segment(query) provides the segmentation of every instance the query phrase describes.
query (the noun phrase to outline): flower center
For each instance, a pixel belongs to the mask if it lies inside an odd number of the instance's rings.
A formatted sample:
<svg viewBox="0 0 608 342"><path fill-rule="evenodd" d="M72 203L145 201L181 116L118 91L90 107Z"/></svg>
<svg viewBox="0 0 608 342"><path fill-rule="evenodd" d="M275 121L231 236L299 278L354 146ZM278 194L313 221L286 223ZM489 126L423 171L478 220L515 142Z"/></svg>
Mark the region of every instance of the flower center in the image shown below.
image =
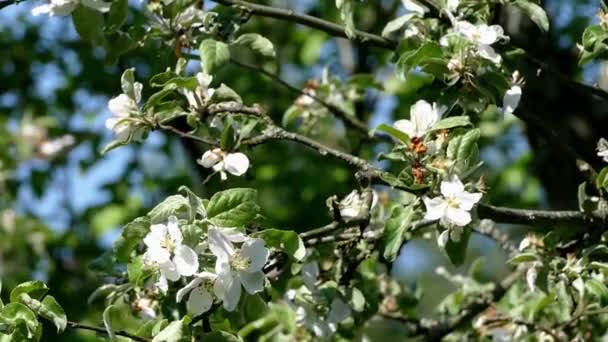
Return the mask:
<svg viewBox="0 0 608 342"><path fill-rule="evenodd" d="M446 197L448 207L453 208L459 208L460 206L459 202L456 198L452 197L448 197L447 199Z"/></svg>
<svg viewBox="0 0 608 342"><path fill-rule="evenodd" d="M170 252L172 253L176 247L174 242L171 238L167 236L161 242L161 246L166 249Z"/></svg>
<svg viewBox="0 0 608 342"><path fill-rule="evenodd" d="M242 271L246 270L250 267L251 263L251 261L249 257L244 256L240 254L236 254L230 259L230 264L233 269L237 271Z"/></svg>

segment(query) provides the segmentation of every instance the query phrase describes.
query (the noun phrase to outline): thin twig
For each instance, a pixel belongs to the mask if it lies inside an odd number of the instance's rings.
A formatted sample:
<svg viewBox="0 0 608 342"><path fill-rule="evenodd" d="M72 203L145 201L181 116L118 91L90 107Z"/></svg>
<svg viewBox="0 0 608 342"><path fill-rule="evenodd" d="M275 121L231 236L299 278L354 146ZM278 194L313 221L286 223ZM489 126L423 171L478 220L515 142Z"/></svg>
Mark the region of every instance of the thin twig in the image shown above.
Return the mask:
<svg viewBox="0 0 608 342"><path fill-rule="evenodd" d="M365 123L360 121L351 114L313 94L304 91L293 86L279 77L279 76L262 68L231 59L231 63L243 68L249 69L259 73L271 79L293 93L304 96L308 96L321 105L338 118L345 122L346 125L358 130L367 138L375 138L392 141L389 136L376 134L377 135L371 134L369 128Z"/></svg>
<svg viewBox="0 0 608 342"><path fill-rule="evenodd" d="M212 146L219 146L218 142L203 138L196 135L184 132L172 126L168 125L160 124L159 127L163 130L169 131L183 138L191 139L192 140Z"/></svg>
<svg viewBox="0 0 608 342"><path fill-rule="evenodd" d="M109 335L107 330L104 328L85 324L76 322L68 321L67 324L68 327L73 329L88 330L107 335ZM149 340L123 331L116 331L113 333L117 336L125 337L130 339L134 341L143 342L149 342Z"/></svg>
<svg viewBox="0 0 608 342"><path fill-rule="evenodd" d="M211 0L217 3L227 6L241 7L253 14L268 17L294 22L306 26L315 28L328 33L333 36L347 38L345 27L313 16L297 13L293 10L274 7L256 4L250 2L238 0ZM367 45L393 50L397 48L398 44L397 42L374 34L358 30L355 30L354 35L351 39Z"/></svg>

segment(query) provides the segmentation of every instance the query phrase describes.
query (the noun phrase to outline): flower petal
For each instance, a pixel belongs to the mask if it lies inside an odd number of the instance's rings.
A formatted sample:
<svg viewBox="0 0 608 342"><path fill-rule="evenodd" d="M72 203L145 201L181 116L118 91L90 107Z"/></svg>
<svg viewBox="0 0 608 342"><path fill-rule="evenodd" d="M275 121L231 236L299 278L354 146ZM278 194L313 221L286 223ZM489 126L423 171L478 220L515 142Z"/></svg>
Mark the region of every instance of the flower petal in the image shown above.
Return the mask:
<svg viewBox="0 0 608 342"><path fill-rule="evenodd" d="M193 316L197 316L208 311L212 306L213 302L213 298L209 292L203 287L195 287L191 292L186 305L188 312L192 314Z"/></svg>
<svg viewBox="0 0 608 342"><path fill-rule="evenodd" d="M440 186L441 194L446 197L454 197L463 192L464 190L464 186L460 180L456 175L454 175L448 180L443 180Z"/></svg>
<svg viewBox="0 0 608 342"><path fill-rule="evenodd" d="M205 152L201 158L196 162L206 168L211 168L222 160L222 151L218 149L213 149L215 150L209 150Z"/></svg>
<svg viewBox="0 0 608 342"><path fill-rule="evenodd" d="M458 208L447 207L445 218L449 221L448 222L458 226L465 226L470 223L472 219L470 214L468 211Z"/></svg>
<svg viewBox="0 0 608 342"><path fill-rule="evenodd" d="M192 280L185 286L179 290L178 291L176 295L176 302L181 302L184 296L200 285L200 284L204 282L204 278L197 277Z"/></svg>
<svg viewBox="0 0 608 342"><path fill-rule="evenodd" d="M227 262L230 256L231 256L235 253L234 248L232 243L219 229L215 228L210 228L208 231L208 238L209 248L214 255L220 260Z"/></svg>
<svg viewBox="0 0 608 342"><path fill-rule="evenodd" d="M250 294L254 294L262 291L264 287L264 281L265 277L263 272L261 271L251 273L242 271L239 274L239 278L242 284L246 291Z"/></svg>
<svg viewBox="0 0 608 342"><path fill-rule="evenodd" d="M495 64L500 64L502 59L500 55L497 53L495 51L490 45L486 45L480 44L477 47L479 56L485 59L489 60Z"/></svg>
<svg viewBox="0 0 608 342"><path fill-rule="evenodd" d="M475 204L479 202L482 197L482 193L471 193L464 191L455 196L455 197L458 202L461 209L467 210L471 210Z"/></svg>
<svg viewBox="0 0 608 342"><path fill-rule="evenodd" d="M183 241L183 236L181 230L179 229L178 220L176 216L171 216L168 218L167 229L168 233L171 240L175 245L181 245Z"/></svg>
<svg viewBox="0 0 608 342"><path fill-rule="evenodd" d="M246 173L249 167L250 162L246 155L242 153L233 153L227 155L224 159L225 166L224 167L226 171L236 176L240 176Z"/></svg>
<svg viewBox="0 0 608 342"><path fill-rule="evenodd" d="M261 270L268 260L269 254L269 250L265 246L265 241L261 239L249 239L244 242L241 248L240 254L243 256L248 258L250 263L247 272L255 272Z"/></svg>
<svg viewBox="0 0 608 342"><path fill-rule="evenodd" d="M233 311L238 303L240 298L241 292L241 283L234 275L231 271L220 273L214 284L214 292L218 298L222 300L224 308L228 311Z"/></svg>
<svg viewBox="0 0 608 342"><path fill-rule="evenodd" d="M441 197L437 197L432 199L427 198L429 197L424 197L423 200L426 208L425 219L428 220L436 220L442 218L445 214L447 207L447 201Z"/></svg>
<svg viewBox="0 0 608 342"><path fill-rule="evenodd" d="M397 120L394 124L393 126L397 129L405 133L410 137L413 138L413 137L417 137L414 123L409 120L404 119L400 120Z"/></svg>
<svg viewBox="0 0 608 342"><path fill-rule="evenodd" d="M168 250L165 249L159 246L154 246L156 247L149 247L144 254L144 259L148 261L160 264L164 263L169 261L171 256Z"/></svg>
<svg viewBox="0 0 608 342"><path fill-rule="evenodd" d="M161 274L161 276L166 278L171 281L176 281L180 279L180 275L177 271L176 265L171 262L172 261L169 261L162 263L159 265Z"/></svg>
<svg viewBox="0 0 608 342"><path fill-rule="evenodd" d="M198 257L196 253L193 249L188 246L184 245L179 245L175 250L175 255L173 261L179 274L185 276L190 276L194 274L198 271L199 264Z"/></svg>
<svg viewBox="0 0 608 342"><path fill-rule="evenodd" d="M112 113L116 116L121 117L125 117L129 116L131 111L136 110L136 105L134 101L125 94L121 94L109 100L108 107Z"/></svg>
<svg viewBox="0 0 608 342"><path fill-rule="evenodd" d="M507 90L503 98L503 104L504 112L510 114L514 112L518 106L521 99L522 94L522 90L520 86L516 85Z"/></svg>

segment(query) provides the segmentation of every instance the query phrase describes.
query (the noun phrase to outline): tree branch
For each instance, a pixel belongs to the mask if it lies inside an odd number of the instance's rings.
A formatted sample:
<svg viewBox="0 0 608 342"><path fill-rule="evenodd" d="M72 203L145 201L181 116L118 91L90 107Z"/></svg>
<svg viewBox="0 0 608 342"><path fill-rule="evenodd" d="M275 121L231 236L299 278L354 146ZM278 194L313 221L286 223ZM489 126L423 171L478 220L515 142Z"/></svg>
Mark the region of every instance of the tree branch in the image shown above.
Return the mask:
<svg viewBox="0 0 608 342"><path fill-rule="evenodd" d="M516 209L512 208L500 207L484 204L478 204L478 214L480 218L485 218L490 219L496 222L515 224L527 224L531 225L542 224L548 224L552 225L559 224L574 224L598 226L606 224L605 220L580 211L563 211L541 210Z"/></svg>
<svg viewBox="0 0 608 342"><path fill-rule="evenodd" d="M316 95L307 93L304 91L293 86L282 79L277 75L262 68L244 63L231 59L231 63L243 68L245 68L259 73L267 77L281 85L290 91L296 94L310 97L316 102L323 106L330 112L340 119L345 122L346 125L358 130L368 139L375 138L386 140L391 140L391 138L387 136L370 134L370 131L367 125L343 110L337 106L327 102Z"/></svg>
<svg viewBox="0 0 608 342"><path fill-rule="evenodd" d="M238 0L211 0L217 3L228 6L240 7L255 15L284 20L300 24L321 30L333 36L347 38L345 31L345 27L316 17L297 13L291 10L256 4L250 2ZM380 36L359 30L355 30L355 36L352 40L369 45L385 49L393 50L398 46L397 42Z"/></svg>
<svg viewBox="0 0 608 342"><path fill-rule="evenodd" d="M81 323L69 321L68 320L67 325L69 328L76 329L92 331L103 334L108 335L108 331L104 328L95 326L88 325ZM123 331L116 331L113 333L117 336L125 337L138 342L149 342L149 340Z"/></svg>

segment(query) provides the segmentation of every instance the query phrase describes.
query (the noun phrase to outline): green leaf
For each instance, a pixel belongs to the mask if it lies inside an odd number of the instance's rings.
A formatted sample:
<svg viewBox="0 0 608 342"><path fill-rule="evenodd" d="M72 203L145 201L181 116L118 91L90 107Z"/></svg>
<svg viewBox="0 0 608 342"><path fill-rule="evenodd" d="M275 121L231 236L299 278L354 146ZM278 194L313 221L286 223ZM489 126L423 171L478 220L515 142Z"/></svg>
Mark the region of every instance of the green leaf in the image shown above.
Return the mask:
<svg viewBox="0 0 608 342"><path fill-rule="evenodd" d="M138 328L135 335L148 339L150 339L168 325L168 321L165 319L157 319L152 320L148 321Z"/></svg>
<svg viewBox="0 0 608 342"><path fill-rule="evenodd" d="M128 262L132 253L135 249L142 241L145 236L149 231L150 221L147 217L141 217L124 226L122 233L115 243L113 249L114 256L118 262Z"/></svg>
<svg viewBox="0 0 608 342"><path fill-rule="evenodd" d="M207 214L206 209L203 203L203 200L199 197L186 186L182 186L177 190L186 194L188 199L189 205L189 222L193 222L196 218L196 214L200 215L202 218L206 218Z"/></svg>
<svg viewBox="0 0 608 342"><path fill-rule="evenodd" d="M524 262L530 262L535 261L539 259L538 255L537 255L533 253L521 253L512 258L508 261L508 263L515 264L523 263Z"/></svg>
<svg viewBox="0 0 608 342"><path fill-rule="evenodd" d="M47 293L49 289L43 282L39 281L30 281L19 284L10 292L10 302L19 302L20 294L28 294L32 298L38 300L42 299Z"/></svg>
<svg viewBox="0 0 608 342"><path fill-rule="evenodd" d="M164 88L157 92L151 95L144 106L144 112L148 109L158 105L168 96L175 93L175 89L176 91L178 89L178 85L174 83L168 83Z"/></svg>
<svg viewBox="0 0 608 342"><path fill-rule="evenodd" d="M409 144L410 140L409 136L405 133L393 127L386 124L380 124L375 130L384 132L396 138L405 144Z"/></svg>
<svg viewBox="0 0 608 342"><path fill-rule="evenodd" d="M191 320L187 315L182 320L176 321L171 322L168 326L161 331L153 338L152 342L189 342L191 339L191 335L190 330L188 326Z"/></svg>
<svg viewBox="0 0 608 342"><path fill-rule="evenodd" d="M384 233L384 246L385 244L383 255L386 260L390 262L394 261L402 246L405 238L406 233L414 217L415 213L413 206L404 207L398 206L393 209L390 217L386 222Z"/></svg>
<svg viewBox="0 0 608 342"><path fill-rule="evenodd" d="M107 33L113 33L120 29L120 27L127 21L129 7L128 6L128 0L113 0L107 17L106 30Z"/></svg>
<svg viewBox="0 0 608 342"><path fill-rule="evenodd" d="M215 332L204 333L201 338L201 341L210 342L243 342L241 341L243 340L236 336L224 331L213 331Z"/></svg>
<svg viewBox="0 0 608 342"><path fill-rule="evenodd" d="M167 197L164 201L160 203L151 210L148 215L152 224L165 223L170 216L177 216L178 218L182 217L185 218L189 211L190 207L189 200L185 197L181 195L174 195Z"/></svg>
<svg viewBox="0 0 608 342"><path fill-rule="evenodd" d="M20 336L25 337L29 340L39 340L36 337L39 333L40 324L35 313L22 303L13 302L6 305L0 312L0 321L8 324L14 327L13 337L13 341L24 341L18 337Z"/></svg>
<svg viewBox="0 0 608 342"><path fill-rule="evenodd" d="M298 261L300 261L305 257L306 249L303 242L297 233L293 231L274 229L269 229L252 234L254 237L263 239L266 242L267 246L275 248L284 252Z"/></svg>
<svg viewBox="0 0 608 342"><path fill-rule="evenodd" d="M216 88L211 98L210 99L210 103L217 103L222 102L233 101L238 103L242 103L242 98L234 90L222 83L220 87Z"/></svg>
<svg viewBox="0 0 608 342"><path fill-rule="evenodd" d="M478 152L477 143L480 137L480 129L473 129L463 135L457 136L451 139L448 145L447 152L447 157L452 160L457 162L462 172L466 171L468 167L476 163L477 163Z"/></svg>
<svg viewBox="0 0 608 342"><path fill-rule="evenodd" d="M200 52L202 67L205 72L212 75L229 61L230 57L230 51L227 44L223 42L218 41L211 39L203 40L200 46Z"/></svg>
<svg viewBox="0 0 608 342"><path fill-rule="evenodd" d="M222 191L215 194L210 200L207 206L207 213L208 217L213 224L222 227L240 227L253 221L259 212L259 208L256 203L257 199L257 190L246 188L234 188L228 190Z"/></svg>
<svg viewBox="0 0 608 342"><path fill-rule="evenodd" d="M450 129L452 128L472 125L472 124L469 117L467 116L453 116L455 117L450 117L443 119L436 123L435 124L432 128L432 130Z"/></svg>
<svg viewBox="0 0 608 342"><path fill-rule="evenodd" d="M608 189L608 167L604 167L599 173L596 178L595 183L598 190L604 189Z"/></svg>
<svg viewBox="0 0 608 342"><path fill-rule="evenodd" d="M601 282L596 279L592 278L587 280L585 284L585 288L592 294L605 303L608 299L608 288Z"/></svg>
<svg viewBox="0 0 608 342"><path fill-rule="evenodd" d="M134 88L135 80L135 70L134 68L130 68L125 70L121 76L121 86L123 93L130 97L131 99L135 99L135 86Z"/></svg>
<svg viewBox="0 0 608 342"><path fill-rule="evenodd" d="M248 33L239 36L232 44L237 45L243 46L247 47L260 54L266 57L274 58L276 55L274 47L272 42L267 38L259 34L255 33Z"/></svg>
<svg viewBox="0 0 608 342"><path fill-rule="evenodd" d="M108 305L105 309L102 315L104 326L111 341L116 340L116 335L113 326L115 321L119 320L121 315L119 309L114 305Z"/></svg>
<svg viewBox="0 0 608 342"><path fill-rule="evenodd" d="M350 39L354 38L356 36L356 32L354 22L354 13L352 0L336 0L336 6L339 10L340 16L345 26L345 32L346 36Z"/></svg>
<svg viewBox="0 0 608 342"><path fill-rule="evenodd" d="M524 11L537 26L544 32L548 32L550 26L548 17L546 13L542 7L532 2L525 0L518 0L512 3L512 4L517 7Z"/></svg>
<svg viewBox="0 0 608 342"><path fill-rule="evenodd" d="M220 143L220 147L222 151L232 151L236 144L236 140L235 133L234 129L231 123L228 123L224 129L221 135Z"/></svg>
<svg viewBox="0 0 608 342"><path fill-rule="evenodd" d="M179 88L185 88L190 90L194 90L198 85L198 80L194 77L187 77L181 76L171 71L160 73L152 77L149 82L152 87L164 87L170 84L175 84Z"/></svg>
<svg viewBox="0 0 608 342"><path fill-rule="evenodd" d="M38 313L41 316L51 321L56 327L58 332L60 333L64 331L67 325L67 317L63 309L53 296L48 295L44 297L41 303L41 306Z"/></svg>
<svg viewBox="0 0 608 342"><path fill-rule="evenodd" d="M100 44L103 40L104 18L102 13L81 4L72 12L72 19L76 30L80 36L80 37L93 43L94 44Z"/></svg>
<svg viewBox="0 0 608 342"><path fill-rule="evenodd" d="M115 140L111 142L104 146L100 152L101 155L104 155L112 150L121 146L125 145L126 143L122 141Z"/></svg>
<svg viewBox="0 0 608 342"><path fill-rule="evenodd" d="M471 229L466 227L465 227L459 241L453 241L450 237L448 240L445 247L445 252L453 265L458 266L462 265L466 259L467 249L468 243L471 233Z"/></svg>
<svg viewBox="0 0 608 342"><path fill-rule="evenodd" d="M391 35L390 34L403 28L408 21L412 19L415 15L412 13L408 13L406 14L401 16L394 19L387 23L387 24L384 28L381 35L384 37L388 37Z"/></svg>
<svg viewBox="0 0 608 342"><path fill-rule="evenodd" d="M572 312L574 305L572 297L567 289L571 286L567 286L563 280L560 280L555 287L555 300L554 302L558 309L555 311L558 315L559 320L563 322L570 320L572 316Z"/></svg>

